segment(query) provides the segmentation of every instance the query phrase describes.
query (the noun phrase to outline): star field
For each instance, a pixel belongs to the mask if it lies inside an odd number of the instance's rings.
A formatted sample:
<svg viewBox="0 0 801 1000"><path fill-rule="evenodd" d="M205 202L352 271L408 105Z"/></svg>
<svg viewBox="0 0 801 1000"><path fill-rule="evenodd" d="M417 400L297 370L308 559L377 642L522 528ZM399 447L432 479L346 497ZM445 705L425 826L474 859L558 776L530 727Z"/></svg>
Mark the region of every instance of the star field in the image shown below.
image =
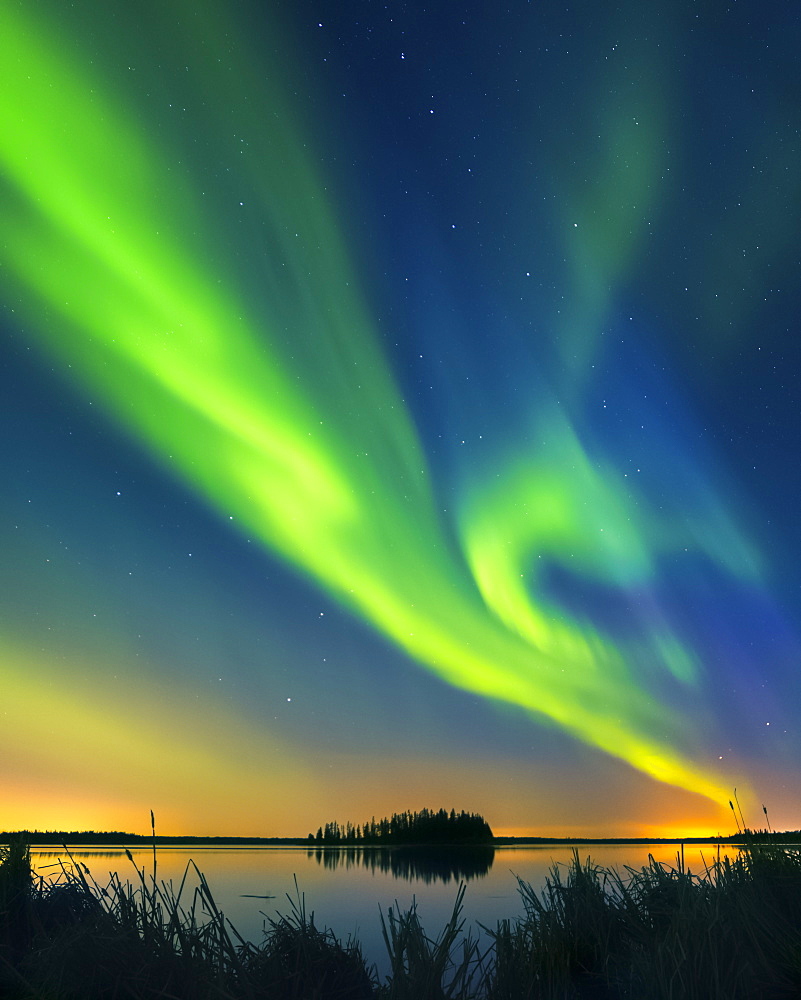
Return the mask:
<svg viewBox="0 0 801 1000"><path fill-rule="evenodd" d="M741 2L707 8L513 4L490 11L479 5L182 3L121 9L86 0L76 6L10 4L0 16L2 212L3 588L4 756L11 789L1 827L142 828L152 807L172 832L288 835L339 818L442 806L483 813L498 832L618 834L726 829L732 787L752 812L767 801L774 825L797 828L799 728L799 466L798 231L801 125L796 18Z"/></svg>

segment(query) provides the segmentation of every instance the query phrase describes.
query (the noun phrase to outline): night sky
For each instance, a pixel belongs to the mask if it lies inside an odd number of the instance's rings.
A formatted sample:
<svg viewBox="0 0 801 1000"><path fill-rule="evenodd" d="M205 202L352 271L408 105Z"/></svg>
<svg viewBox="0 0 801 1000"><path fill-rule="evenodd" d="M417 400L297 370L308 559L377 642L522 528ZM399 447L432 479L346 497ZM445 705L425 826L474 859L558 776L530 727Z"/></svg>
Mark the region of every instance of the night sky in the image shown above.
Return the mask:
<svg viewBox="0 0 801 1000"><path fill-rule="evenodd" d="M559 835L729 834L734 787L750 824L801 828L801 462L801 262L801 19L794 5L750 2L482 3L279 2L6 0L0 11L0 403L2 407L0 828L147 830L152 807L161 833L301 836L330 819L358 821L406 809L450 807L483 813L497 833Z"/></svg>

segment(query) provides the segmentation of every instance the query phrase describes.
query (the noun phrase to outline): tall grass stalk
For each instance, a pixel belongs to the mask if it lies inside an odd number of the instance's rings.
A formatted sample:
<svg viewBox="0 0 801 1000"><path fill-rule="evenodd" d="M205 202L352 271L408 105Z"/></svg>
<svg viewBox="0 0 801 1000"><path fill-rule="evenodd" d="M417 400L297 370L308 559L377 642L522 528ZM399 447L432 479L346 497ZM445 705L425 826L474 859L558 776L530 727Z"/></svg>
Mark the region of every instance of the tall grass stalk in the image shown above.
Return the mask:
<svg viewBox="0 0 801 1000"><path fill-rule="evenodd" d="M463 882L458 890L451 917L438 937L432 939L424 932L418 914L416 900L406 912L389 907L386 918L380 913L382 933L390 961L390 975L380 994L384 1000L464 1000L479 996L479 988L474 986L474 980L479 982L483 977L483 956L479 954L478 943L470 934L463 936L464 920L462 914L465 886Z"/></svg>

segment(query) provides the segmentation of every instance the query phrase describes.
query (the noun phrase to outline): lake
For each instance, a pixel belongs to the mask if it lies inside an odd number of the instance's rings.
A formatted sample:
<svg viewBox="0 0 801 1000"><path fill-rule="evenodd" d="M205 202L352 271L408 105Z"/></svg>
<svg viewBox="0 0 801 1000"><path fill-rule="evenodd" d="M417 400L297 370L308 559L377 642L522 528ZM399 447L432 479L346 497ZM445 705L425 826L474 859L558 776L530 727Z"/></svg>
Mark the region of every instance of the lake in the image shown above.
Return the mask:
<svg viewBox="0 0 801 1000"><path fill-rule="evenodd" d="M161 847L157 848L158 878L178 885L191 858L205 876L217 904L245 939L258 943L262 937L265 916L291 912L288 896L296 899L295 880L318 927L329 926L342 941L352 935L359 940L368 962L375 963L382 978L388 970L379 912L397 904L404 910L416 900L423 927L428 935L436 938L451 914L460 880L467 883L463 915L477 933L479 923L494 928L498 921L523 914L515 874L539 889L553 864L567 865L573 855L570 846L520 846L433 853L417 848L356 851L338 847L319 851L302 847ZM582 862L589 856L595 864L623 871L624 867L640 868L648 863L648 856L675 866L679 845L581 845L578 849ZM75 860L86 866L99 886L107 884L111 873L118 873L123 880L138 881L133 866L122 849L83 846L70 851ZM70 864L63 848L36 848L31 851L33 866L42 875L58 873L60 861ZM717 857L717 845L685 846L685 865L698 874ZM136 865L152 875L152 848L138 846L130 850ZM188 879L187 905L197 879ZM728 846L720 851L735 857L738 849Z"/></svg>

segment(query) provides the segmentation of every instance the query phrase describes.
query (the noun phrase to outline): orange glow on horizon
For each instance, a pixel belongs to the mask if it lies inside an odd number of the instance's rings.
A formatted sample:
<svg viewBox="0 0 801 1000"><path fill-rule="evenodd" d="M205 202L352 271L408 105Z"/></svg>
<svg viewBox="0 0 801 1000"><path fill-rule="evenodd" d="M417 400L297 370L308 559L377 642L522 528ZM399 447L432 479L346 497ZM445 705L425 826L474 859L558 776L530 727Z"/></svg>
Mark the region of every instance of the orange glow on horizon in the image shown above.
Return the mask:
<svg viewBox="0 0 801 1000"><path fill-rule="evenodd" d="M662 823L622 823L618 826L583 824L544 825L539 827L524 826L492 827L496 837L537 838L600 840L615 839L653 839L676 840L695 838L727 837L737 832L728 816L723 816L718 824L712 821L688 817L686 821L673 820Z"/></svg>

